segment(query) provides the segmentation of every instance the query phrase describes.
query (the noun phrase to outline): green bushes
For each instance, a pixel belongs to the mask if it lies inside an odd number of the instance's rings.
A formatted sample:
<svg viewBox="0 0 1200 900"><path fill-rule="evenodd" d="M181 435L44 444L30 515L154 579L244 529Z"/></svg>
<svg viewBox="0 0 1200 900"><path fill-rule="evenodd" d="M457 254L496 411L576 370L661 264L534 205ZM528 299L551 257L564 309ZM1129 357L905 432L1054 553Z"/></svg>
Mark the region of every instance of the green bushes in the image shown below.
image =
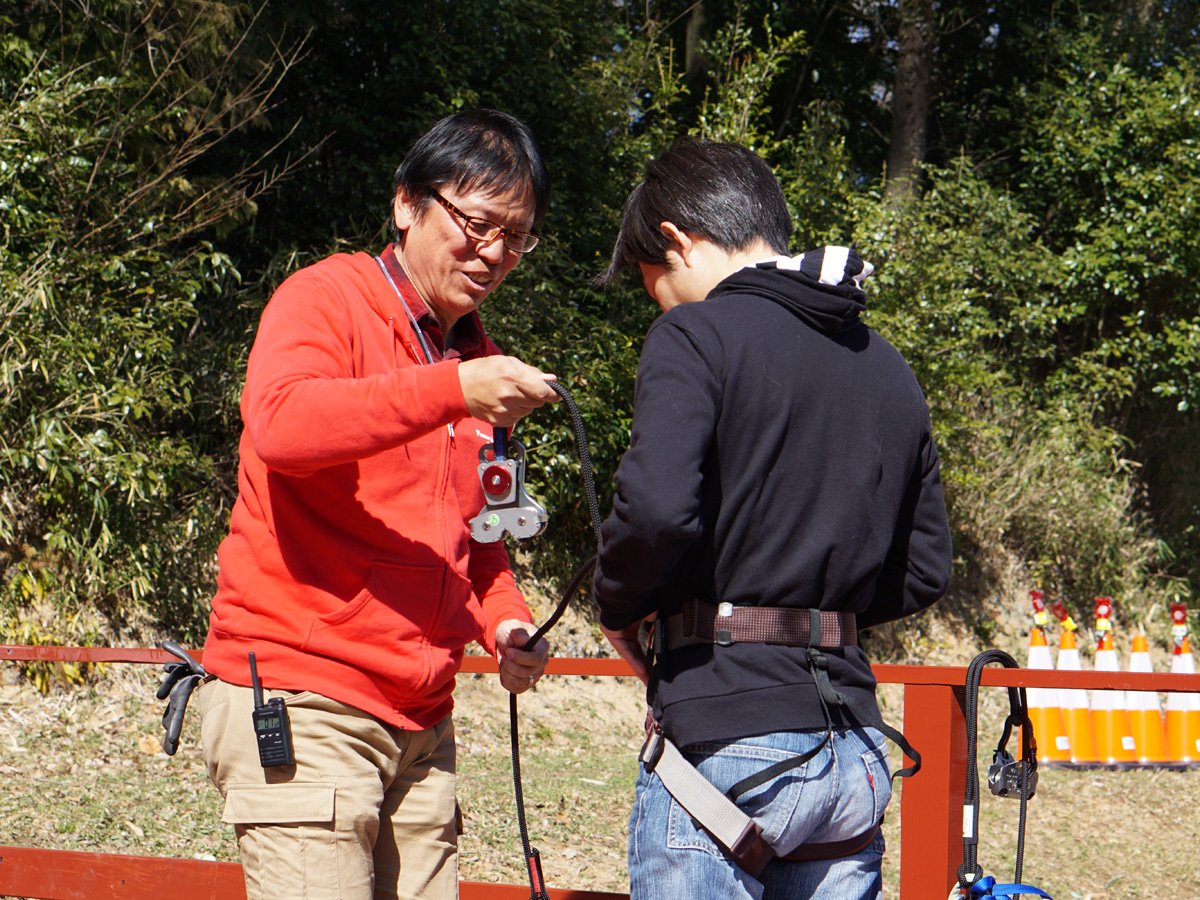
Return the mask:
<svg viewBox="0 0 1200 900"><path fill-rule="evenodd" d="M0 323L0 639L29 637L24 609L49 607L36 629L41 636L70 643L96 627L96 613L109 631L168 621L178 636L194 640L200 635L213 579L215 545L226 526L232 453L230 420L245 327L236 298L241 275L230 257L210 243L221 225L252 214L255 194L270 185L261 171L241 163L225 173L209 161L216 147L257 115L270 89L270 67L252 63L237 73L238 22L230 6L135 4L96 5L86 17L75 10L47 7L20 20L0 44L0 77L5 101L0 110ZM79 610L88 610L87 625L72 626Z"/></svg>
<svg viewBox="0 0 1200 900"><path fill-rule="evenodd" d="M897 207L861 197L857 208L859 245L879 270L869 281L869 321L907 357L925 389L942 455L948 502L960 554L959 573L978 583L999 585L1006 562L1017 559L1028 584L1066 601L1080 619L1090 614L1090 600L1099 593L1114 596L1122 615L1143 616L1153 604L1180 590L1179 582L1166 578L1173 560L1148 514L1143 478L1131 447L1097 393L1076 391L1078 358L1064 355L1064 337L1092 312L1085 292L1063 286L1069 260L1046 249L1047 229L1028 208L1028 197L994 190L963 161L952 170L928 170L929 191ZM1113 382L1123 377L1116 357L1107 373L1088 368L1092 378Z"/></svg>

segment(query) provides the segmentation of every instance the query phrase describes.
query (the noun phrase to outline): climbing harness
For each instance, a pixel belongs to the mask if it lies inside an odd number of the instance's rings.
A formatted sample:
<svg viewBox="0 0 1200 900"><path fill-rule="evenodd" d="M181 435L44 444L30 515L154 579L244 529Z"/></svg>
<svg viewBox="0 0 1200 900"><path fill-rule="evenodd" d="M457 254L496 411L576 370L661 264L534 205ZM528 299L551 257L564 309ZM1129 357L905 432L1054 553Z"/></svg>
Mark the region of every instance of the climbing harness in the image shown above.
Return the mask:
<svg viewBox="0 0 1200 900"><path fill-rule="evenodd" d="M726 793L721 792L687 761L673 743L657 727L651 733L639 759L647 771L655 773L672 796L710 835L744 871L756 878L777 855L763 837L761 826L743 812L734 801L744 792L812 759L830 739L828 734L817 747L805 753L782 762L738 783ZM842 841L804 844L782 858L791 861L833 859L858 853L868 846L882 825L881 819L864 833Z"/></svg>
<svg viewBox="0 0 1200 900"><path fill-rule="evenodd" d="M835 689L828 676L828 659L822 649L857 645L856 617L850 613L769 607L737 607L729 603L714 605L692 600L684 605L684 612L655 623L652 645L655 655L684 646L701 644L725 646L740 642L779 644L804 648L826 723L826 732L820 743L809 751L770 766L738 782L722 794L682 754L656 724L650 732L639 759L647 771L656 773L672 797L699 823L741 868L756 879L771 860L778 858L793 861L839 858L860 852L868 846L882 825L882 819L860 835L837 842L803 844L785 856L778 856L762 836L762 828L736 805L738 797L812 760L832 739L831 707L842 707L860 724L876 728L898 744L914 765L894 772L893 778L910 776L920 769L920 756L899 731L887 725L874 707L865 707Z"/></svg>
<svg viewBox="0 0 1200 900"><path fill-rule="evenodd" d="M978 654L967 670L965 714L967 734L967 752L970 765L965 784L964 801L963 863L958 870L958 883L951 891L950 898L1011 898L1023 895L1051 897L1040 889L1021 883L1022 875L1027 803L1035 794L1037 783L1037 759L1036 746L1024 688L1008 688L1010 711L988 772L989 791L1002 798L1018 798L1020 803L1014 883L998 883L993 876L985 876L977 858L980 793L977 757L977 713L980 682L983 669L990 663L999 663L1008 668L1021 668L1014 658L1003 650L991 649ZM1018 761L1006 750L1007 742L1014 726L1021 730L1021 757Z"/></svg>

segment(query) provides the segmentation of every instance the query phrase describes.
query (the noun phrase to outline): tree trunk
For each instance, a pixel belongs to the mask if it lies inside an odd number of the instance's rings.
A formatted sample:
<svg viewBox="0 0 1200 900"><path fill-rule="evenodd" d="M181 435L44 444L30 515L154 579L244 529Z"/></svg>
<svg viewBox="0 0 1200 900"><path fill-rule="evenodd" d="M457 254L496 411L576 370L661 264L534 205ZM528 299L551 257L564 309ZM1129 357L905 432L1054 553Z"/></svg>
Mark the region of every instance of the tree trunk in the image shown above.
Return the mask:
<svg viewBox="0 0 1200 900"><path fill-rule="evenodd" d="M713 17L711 13L712 0L699 0L692 8L687 21L685 52L685 78L688 83L694 83L706 76L710 68L710 63L702 49L702 44L711 37Z"/></svg>
<svg viewBox="0 0 1200 900"><path fill-rule="evenodd" d="M935 21L932 0L899 0L900 24L900 40L893 92L891 145L888 159L886 195L891 200L915 191L914 170L924 161L927 144L927 122L930 105L930 91L936 35Z"/></svg>

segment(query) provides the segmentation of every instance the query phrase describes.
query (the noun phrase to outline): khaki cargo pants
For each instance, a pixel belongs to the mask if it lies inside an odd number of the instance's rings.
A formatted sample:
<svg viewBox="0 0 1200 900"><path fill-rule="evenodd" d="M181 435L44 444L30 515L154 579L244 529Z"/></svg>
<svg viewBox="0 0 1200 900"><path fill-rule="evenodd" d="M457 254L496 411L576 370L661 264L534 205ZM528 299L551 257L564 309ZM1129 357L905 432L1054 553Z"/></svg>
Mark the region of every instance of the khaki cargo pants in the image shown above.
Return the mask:
<svg viewBox="0 0 1200 900"><path fill-rule="evenodd" d="M457 897L457 854L454 732L450 716L426 731L410 732L392 727L357 709L311 692L266 691L266 698L283 697L289 713L296 764L262 769L252 726L253 690L213 679L199 688L203 752L210 777L225 799L223 821L234 825L245 876L248 900L381 900L387 898L450 900Z"/></svg>

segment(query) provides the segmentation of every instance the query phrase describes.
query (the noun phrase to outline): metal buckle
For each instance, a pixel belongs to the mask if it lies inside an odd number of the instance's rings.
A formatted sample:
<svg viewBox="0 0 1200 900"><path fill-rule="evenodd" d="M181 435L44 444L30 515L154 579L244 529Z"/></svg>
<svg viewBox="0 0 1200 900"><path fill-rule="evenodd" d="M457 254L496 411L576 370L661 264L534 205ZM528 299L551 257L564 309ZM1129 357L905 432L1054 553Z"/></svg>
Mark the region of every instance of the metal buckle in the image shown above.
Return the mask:
<svg viewBox="0 0 1200 900"><path fill-rule="evenodd" d="M1027 769L1025 774L1026 792L1024 799L1032 799L1035 793L1038 781L1036 764L1030 765L1024 760L1019 761L1002 748L994 751L993 761L988 770L988 785L992 794L999 797L1020 799L1022 795L1021 784L1023 766Z"/></svg>
<svg viewBox="0 0 1200 900"><path fill-rule="evenodd" d="M665 740L661 728L656 728L648 737L641 751L640 760L648 773L654 771L664 752Z"/></svg>
<svg viewBox="0 0 1200 900"><path fill-rule="evenodd" d="M728 851L740 867L753 877L758 878L768 862L775 858L775 853L762 836L762 827L751 819Z"/></svg>
<svg viewBox="0 0 1200 900"><path fill-rule="evenodd" d="M730 628L721 628L717 627L715 630L714 642L719 645L724 646L731 646L733 642ZM731 618L733 615L733 604L728 602L722 602L718 604L718 610L717 614L718 618Z"/></svg>

